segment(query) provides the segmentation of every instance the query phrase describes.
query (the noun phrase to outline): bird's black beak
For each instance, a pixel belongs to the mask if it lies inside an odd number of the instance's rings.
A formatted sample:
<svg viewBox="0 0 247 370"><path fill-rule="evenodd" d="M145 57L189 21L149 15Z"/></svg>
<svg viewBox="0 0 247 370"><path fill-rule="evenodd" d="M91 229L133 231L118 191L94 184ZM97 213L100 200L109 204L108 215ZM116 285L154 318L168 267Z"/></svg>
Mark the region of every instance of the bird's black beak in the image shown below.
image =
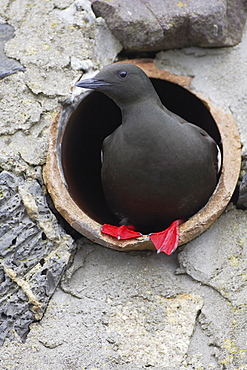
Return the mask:
<svg viewBox="0 0 247 370"><path fill-rule="evenodd" d="M77 83L76 84L77 87L92 89L96 89L102 87L104 87L110 85L110 84L101 80L98 80L94 78L89 78L91 79L87 79L80 81Z"/></svg>

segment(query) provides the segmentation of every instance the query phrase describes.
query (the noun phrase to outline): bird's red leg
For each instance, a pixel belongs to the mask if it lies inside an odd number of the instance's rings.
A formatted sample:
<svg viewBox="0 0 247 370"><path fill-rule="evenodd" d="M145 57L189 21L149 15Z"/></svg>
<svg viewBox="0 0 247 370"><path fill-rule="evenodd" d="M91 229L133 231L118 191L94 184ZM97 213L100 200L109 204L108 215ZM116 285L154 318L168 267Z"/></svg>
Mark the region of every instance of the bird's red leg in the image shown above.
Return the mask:
<svg viewBox="0 0 247 370"><path fill-rule="evenodd" d="M176 220L166 229L160 232L150 234L150 239L153 243L156 249L157 249L157 253L163 252L169 255L171 254L177 249L179 237L179 232L178 227L182 222L183 224L184 220Z"/></svg>
<svg viewBox="0 0 247 370"><path fill-rule="evenodd" d="M117 227L119 226L108 225L110 224L103 224L101 228L101 232L105 234L109 235L118 239L118 240L123 239L127 239L136 238L141 236L143 235L139 232L135 231L135 227L132 225L127 225L129 226L124 225Z"/></svg>

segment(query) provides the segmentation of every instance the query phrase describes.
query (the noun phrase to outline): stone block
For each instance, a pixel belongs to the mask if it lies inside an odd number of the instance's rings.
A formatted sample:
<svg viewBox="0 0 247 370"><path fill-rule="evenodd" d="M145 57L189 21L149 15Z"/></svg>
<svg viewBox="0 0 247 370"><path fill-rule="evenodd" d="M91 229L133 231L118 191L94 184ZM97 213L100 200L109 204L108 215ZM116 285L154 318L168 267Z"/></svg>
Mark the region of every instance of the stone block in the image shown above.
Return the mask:
<svg viewBox="0 0 247 370"><path fill-rule="evenodd" d="M168 49L180 48L190 46L213 47L230 46L235 45L241 41L242 33L246 18L246 5L244 0L209 0L205 1L192 0L188 1L166 0L136 0L133 2L124 2L120 0L91 0L93 9L96 15L104 18L108 26L117 39L122 43L124 49L134 51L154 51Z"/></svg>

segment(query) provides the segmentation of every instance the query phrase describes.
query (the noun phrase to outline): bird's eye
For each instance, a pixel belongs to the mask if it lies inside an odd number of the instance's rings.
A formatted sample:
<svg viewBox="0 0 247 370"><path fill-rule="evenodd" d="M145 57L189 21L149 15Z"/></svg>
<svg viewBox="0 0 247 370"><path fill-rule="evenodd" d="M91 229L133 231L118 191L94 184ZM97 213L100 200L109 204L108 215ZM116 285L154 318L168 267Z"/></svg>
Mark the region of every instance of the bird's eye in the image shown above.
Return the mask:
<svg viewBox="0 0 247 370"><path fill-rule="evenodd" d="M125 79L127 76L127 72L123 70L122 70L118 72L118 74L121 79Z"/></svg>

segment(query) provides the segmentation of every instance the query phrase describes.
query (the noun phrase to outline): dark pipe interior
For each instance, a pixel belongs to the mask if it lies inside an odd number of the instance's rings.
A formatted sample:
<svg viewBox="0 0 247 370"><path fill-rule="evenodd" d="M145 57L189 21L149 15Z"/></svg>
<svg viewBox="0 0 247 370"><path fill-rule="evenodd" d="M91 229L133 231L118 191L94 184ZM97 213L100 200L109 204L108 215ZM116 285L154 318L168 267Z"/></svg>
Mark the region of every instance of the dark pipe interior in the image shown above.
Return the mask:
<svg viewBox="0 0 247 370"><path fill-rule="evenodd" d="M77 205L91 218L100 223L109 223L118 225L118 221L111 213L104 199L100 177L101 164L100 155L102 143L105 137L114 131L121 123L121 112L114 102L103 94L98 92L92 92L83 99L70 117L63 136L62 145L62 164L70 195ZM151 79L152 82L163 103L168 109L189 121L201 127L211 135L219 145L220 143L220 135L216 123L203 102L190 92L176 84L164 80L156 79Z"/></svg>

